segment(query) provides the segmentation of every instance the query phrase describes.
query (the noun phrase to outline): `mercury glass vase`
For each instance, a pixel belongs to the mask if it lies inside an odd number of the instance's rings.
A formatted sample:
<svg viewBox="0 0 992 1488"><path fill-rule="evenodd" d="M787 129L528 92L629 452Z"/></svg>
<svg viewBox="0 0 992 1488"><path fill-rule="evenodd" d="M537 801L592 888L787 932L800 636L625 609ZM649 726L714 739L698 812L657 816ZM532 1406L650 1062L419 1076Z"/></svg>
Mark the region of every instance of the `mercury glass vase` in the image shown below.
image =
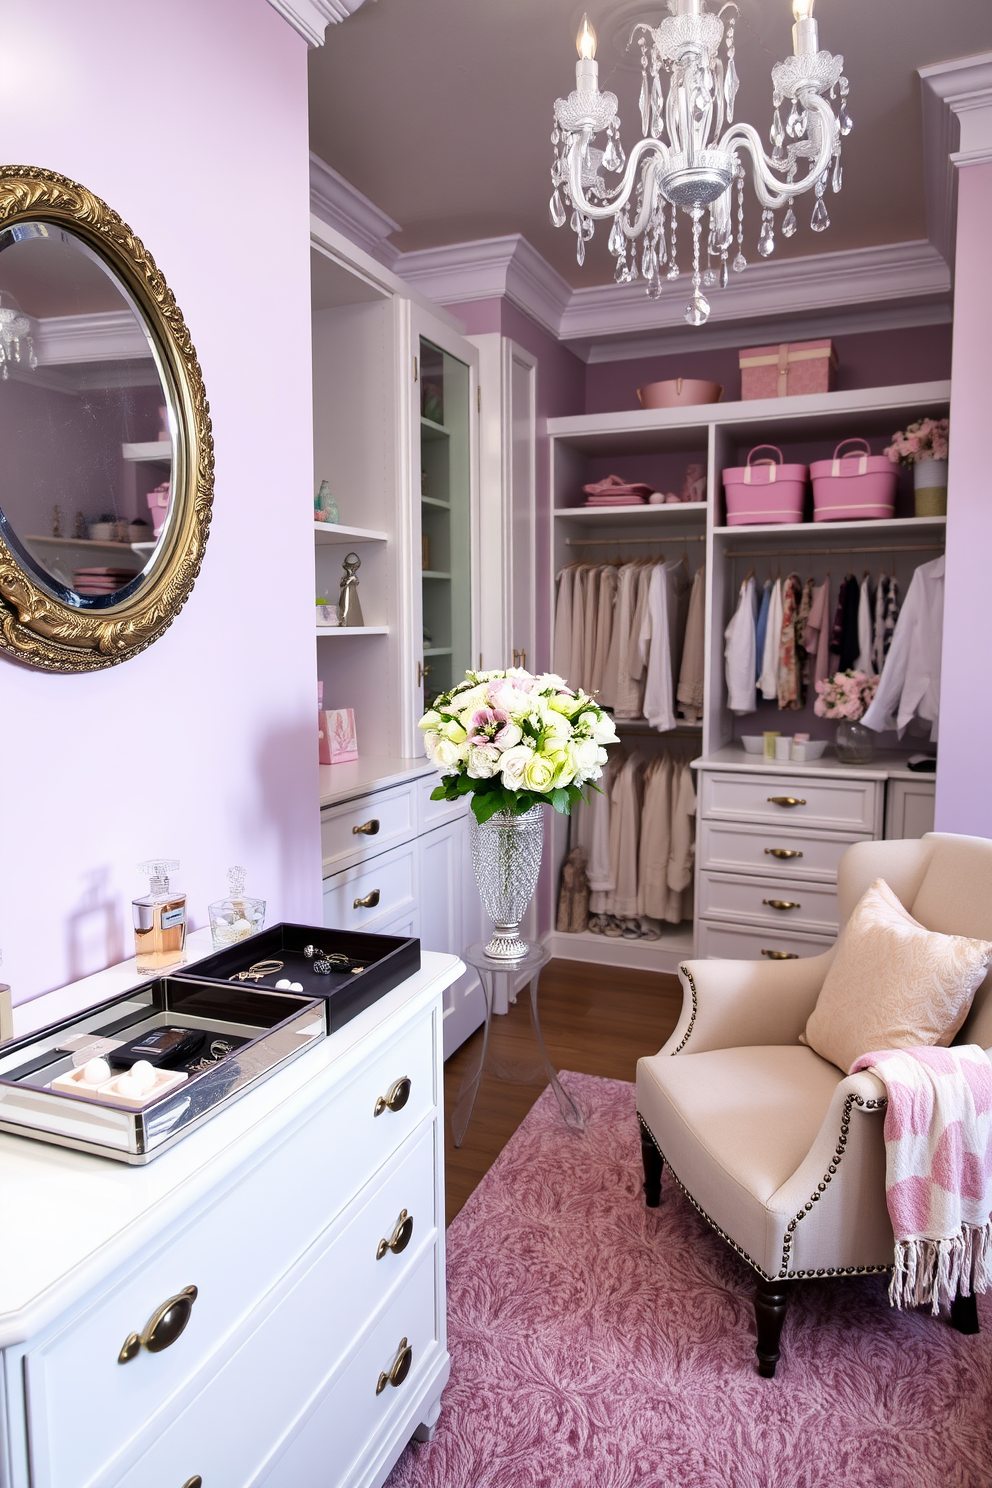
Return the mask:
<svg viewBox="0 0 992 1488"><path fill-rule="evenodd" d="M485 948L485 954L495 960L510 961L526 956L528 945L520 938L520 924L533 896L539 875L543 846L543 805L537 805L520 815L498 810L485 824L471 818L471 842L473 866L484 909L494 923L494 933Z"/></svg>
<svg viewBox="0 0 992 1488"><path fill-rule="evenodd" d="M837 758L841 763L858 765L869 763L872 757L875 733L857 721L843 720L837 723L835 742Z"/></svg>

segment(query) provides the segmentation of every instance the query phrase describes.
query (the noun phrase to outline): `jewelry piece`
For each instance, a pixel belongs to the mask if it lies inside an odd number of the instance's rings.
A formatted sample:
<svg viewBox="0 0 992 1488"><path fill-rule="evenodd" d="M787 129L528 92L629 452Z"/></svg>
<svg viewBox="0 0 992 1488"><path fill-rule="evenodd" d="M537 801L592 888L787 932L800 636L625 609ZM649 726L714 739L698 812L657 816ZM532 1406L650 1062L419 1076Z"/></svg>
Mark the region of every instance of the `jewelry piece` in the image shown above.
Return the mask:
<svg viewBox="0 0 992 1488"><path fill-rule="evenodd" d="M317 954L317 948L311 944L309 944L303 948L303 955L308 958L311 958Z"/></svg>
<svg viewBox="0 0 992 1488"><path fill-rule="evenodd" d="M246 970L237 973L228 978L232 981L244 981L249 979L257 981L266 976L283 969L284 963L278 960L269 960L256 963Z"/></svg>
<svg viewBox="0 0 992 1488"><path fill-rule="evenodd" d="M223 1038L219 1038L212 1041L209 1046L209 1052L213 1059L218 1060L226 1056L231 1053L233 1047L229 1041Z"/></svg>

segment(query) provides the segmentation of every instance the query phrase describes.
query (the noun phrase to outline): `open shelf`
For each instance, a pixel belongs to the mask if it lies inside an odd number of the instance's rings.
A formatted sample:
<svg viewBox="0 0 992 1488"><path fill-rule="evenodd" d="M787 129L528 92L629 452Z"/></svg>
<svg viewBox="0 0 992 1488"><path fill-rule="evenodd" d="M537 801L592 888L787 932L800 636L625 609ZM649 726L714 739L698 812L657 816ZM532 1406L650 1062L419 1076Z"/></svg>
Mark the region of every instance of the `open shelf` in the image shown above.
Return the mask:
<svg viewBox="0 0 992 1488"><path fill-rule="evenodd" d="M451 511L451 502L432 497L422 495L421 500L422 505L429 507L447 511Z"/></svg>
<svg viewBox="0 0 992 1488"><path fill-rule="evenodd" d="M450 572L446 572L431 570L421 570L421 576L423 579L442 580L450 581L452 576Z"/></svg>
<svg viewBox="0 0 992 1488"><path fill-rule="evenodd" d="M663 523L695 517L704 522L708 504L703 501L652 505L648 504L610 507L563 507L555 509L553 517L588 523L604 525L617 520L623 521L637 519Z"/></svg>
<svg viewBox="0 0 992 1488"><path fill-rule="evenodd" d="M153 542L144 542L133 544L84 538L68 538L37 535L29 535L22 539L24 543L37 547L63 551L74 549L87 558L95 558L104 554L112 558L119 558L125 556L142 555L153 550L158 545Z"/></svg>
<svg viewBox="0 0 992 1488"><path fill-rule="evenodd" d="M387 626L317 626L316 631L317 638L332 636L349 636L353 637L387 635L389 631Z"/></svg>
<svg viewBox="0 0 992 1488"><path fill-rule="evenodd" d="M444 426L433 421L422 415L421 420L421 437L423 442L441 439L450 439L451 431Z"/></svg>
<svg viewBox="0 0 992 1488"><path fill-rule="evenodd" d="M943 542L946 529L946 516L936 516L823 522L809 522L778 524L762 524L714 527L714 537L743 540L751 537L778 538L784 541L792 541L798 536L813 538L825 543L830 537L849 538L858 533L871 537L927 536L933 534L936 546Z"/></svg>
<svg viewBox="0 0 992 1488"><path fill-rule="evenodd" d="M314 521L314 540L316 545L352 545L358 542L388 542L388 533L382 531Z"/></svg>
<svg viewBox="0 0 992 1488"><path fill-rule="evenodd" d="M159 464L171 467L172 461L172 445L170 440L122 443L122 456L127 461Z"/></svg>
<svg viewBox="0 0 992 1488"><path fill-rule="evenodd" d="M450 656L452 653L452 647L425 647L423 650L423 657L436 656Z"/></svg>

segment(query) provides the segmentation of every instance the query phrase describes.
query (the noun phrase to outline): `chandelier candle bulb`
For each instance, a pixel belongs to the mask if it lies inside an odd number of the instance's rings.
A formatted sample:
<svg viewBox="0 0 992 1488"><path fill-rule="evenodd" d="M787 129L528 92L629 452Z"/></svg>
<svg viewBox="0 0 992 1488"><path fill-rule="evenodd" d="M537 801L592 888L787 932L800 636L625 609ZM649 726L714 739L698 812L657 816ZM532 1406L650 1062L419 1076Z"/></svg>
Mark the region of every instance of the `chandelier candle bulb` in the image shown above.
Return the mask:
<svg viewBox="0 0 992 1488"><path fill-rule="evenodd" d="M794 52L795 56L815 54L819 50L817 23L813 16L814 0L793 0L792 8L795 20L792 31Z"/></svg>
<svg viewBox="0 0 992 1488"><path fill-rule="evenodd" d="M597 38L595 30L585 13L576 38L576 43L579 59L576 65L576 84L578 92L598 92L598 64L595 60Z"/></svg>

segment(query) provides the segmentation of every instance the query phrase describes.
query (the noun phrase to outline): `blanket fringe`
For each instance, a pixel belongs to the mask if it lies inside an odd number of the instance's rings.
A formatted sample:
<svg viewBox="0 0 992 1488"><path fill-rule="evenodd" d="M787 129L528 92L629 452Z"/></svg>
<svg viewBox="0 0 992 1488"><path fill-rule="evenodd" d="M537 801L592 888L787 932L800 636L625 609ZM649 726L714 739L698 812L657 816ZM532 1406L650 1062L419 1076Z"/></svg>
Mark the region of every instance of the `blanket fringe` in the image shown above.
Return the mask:
<svg viewBox="0 0 992 1488"><path fill-rule="evenodd" d="M900 1308L930 1304L935 1315L942 1305L949 1305L959 1293L964 1296L986 1292L992 1285L992 1219L983 1226L964 1225L956 1236L935 1240L920 1238L896 1242L893 1274L889 1289L890 1305Z"/></svg>

